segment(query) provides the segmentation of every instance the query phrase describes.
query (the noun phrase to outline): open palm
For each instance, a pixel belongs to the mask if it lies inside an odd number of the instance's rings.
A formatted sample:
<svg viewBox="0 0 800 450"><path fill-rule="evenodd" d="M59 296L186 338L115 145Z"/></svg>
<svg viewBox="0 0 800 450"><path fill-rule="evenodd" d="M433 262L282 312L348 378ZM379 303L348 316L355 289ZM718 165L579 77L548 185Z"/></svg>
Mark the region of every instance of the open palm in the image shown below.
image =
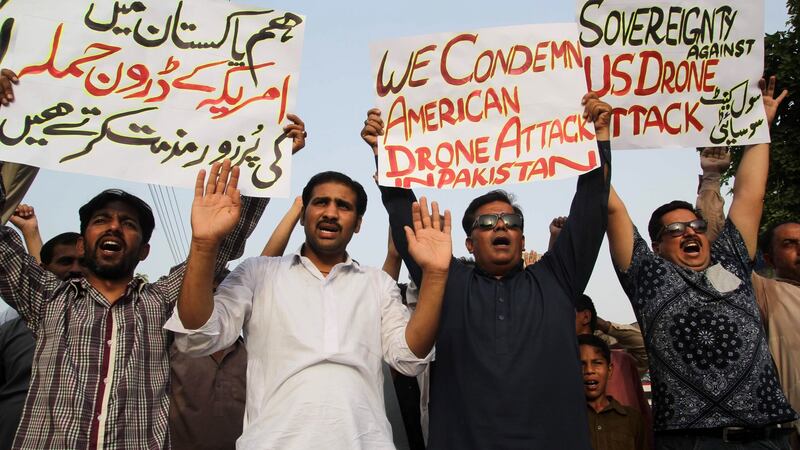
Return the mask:
<svg viewBox="0 0 800 450"><path fill-rule="evenodd" d="M231 167L231 161L227 159L221 164L215 163L212 167L206 184L205 171L201 170L197 177L191 215L192 233L193 240L217 243L232 231L239 219L241 211L241 197L238 189L239 167Z"/></svg>
<svg viewBox="0 0 800 450"><path fill-rule="evenodd" d="M432 211L429 212L426 197L421 197L419 202L415 202L412 207L413 231L411 227L405 226L406 235L408 242L408 250L412 257L424 271L447 271L452 257L451 222L450 210L446 210L443 218L439 212L439 208L436 202L432 202Z"/></svg>

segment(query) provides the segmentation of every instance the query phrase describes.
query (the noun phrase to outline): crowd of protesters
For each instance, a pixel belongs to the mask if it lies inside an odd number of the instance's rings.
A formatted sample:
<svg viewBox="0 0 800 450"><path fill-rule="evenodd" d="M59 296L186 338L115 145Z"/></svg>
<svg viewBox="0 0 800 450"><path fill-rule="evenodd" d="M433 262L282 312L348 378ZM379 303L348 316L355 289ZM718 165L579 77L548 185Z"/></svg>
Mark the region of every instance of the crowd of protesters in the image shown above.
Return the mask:
<svg viewBox="0 0 800 450"><path fill-rule="evenodd" d="M579 177L568 215L551 221L549 249L541 254L525 250L524 215L513 196L497 189L471 200L461 221L470 258L453 258L450 212L407 189L379 186L390 225L386 260L382 269L363 266L346 250L367 209L367 194L360 184L341 172L323 172L311 177L261 252L228 271L227 263L240 257L269 200L239 195L239 169L226 160L198 173L192 206L190 256L153 284L134 274L137 264L147 257L156 220L145 201L121 190L104 190L79 209L80 230L68 230L43 244L34 208L21 203L37 169L2 162L0 194L4 217L22 234L7 226L0 227L0 296L15 312L0 319L0 449L392 449L403 434L402 447L413 449L798 449L797 412L800 408L800 326L800 223L778 223L759 236L769 159L769 144L748 145L738 167L728 217L724 215L719 179L731 162L727 148L701 149L702 174L696 205L678 199L655 209L643 238L629 216L611 180L610 106L591 91L580 99L586 120L594 123L601 166ZM585 290L605 237L621 284L637 317L635 325L603 321ZM379 110L369 110L361 134L377 159L377 140L385 127ZM775 95L775 78L761 85L764 105L770 125L786 92ZM305 147L305 124L290 114L285 130L296 152ZM5 69L0 75L0 95L13 108L15 74ZM298 250L286 252L287 242L299 221L306 237ZM386 397L394 395L402 421L393 427L387 418ZM771 277L754 272L757 258L767 263ZM401 265L407 266L410 283L398 283ZM643 388L642 377L650 379L652 407Z"/></svg>

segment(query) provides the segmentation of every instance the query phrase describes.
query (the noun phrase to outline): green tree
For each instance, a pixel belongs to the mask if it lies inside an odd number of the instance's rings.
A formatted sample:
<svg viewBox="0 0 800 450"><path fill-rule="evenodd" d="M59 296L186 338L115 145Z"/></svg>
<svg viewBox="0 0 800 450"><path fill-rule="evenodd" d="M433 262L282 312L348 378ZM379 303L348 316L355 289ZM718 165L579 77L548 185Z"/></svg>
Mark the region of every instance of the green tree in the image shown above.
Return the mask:
<svg viewBox="0 0 800 450"><path fill-rule="evenodd" d="M787 23L787 30L765 35L765 76L775 75L777 79L776 93L786 88L790 94L782 103L771 130L771 160L762 220L762 229L772 224L788 221L800 222L800 14L800 0L787 0L789 19ZM726 175L728 182L735 171L741 156L741 151L733 153L734 162Z"/></svg>

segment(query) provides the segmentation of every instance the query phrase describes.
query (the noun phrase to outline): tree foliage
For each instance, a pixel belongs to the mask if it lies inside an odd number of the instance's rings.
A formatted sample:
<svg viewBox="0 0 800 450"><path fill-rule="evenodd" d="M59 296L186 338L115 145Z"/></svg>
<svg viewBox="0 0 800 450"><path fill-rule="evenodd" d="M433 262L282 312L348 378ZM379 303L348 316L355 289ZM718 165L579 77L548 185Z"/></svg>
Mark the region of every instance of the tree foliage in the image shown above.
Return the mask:
<svg viewBox="0 0 800 450"><path fill-rule="evenodd" d="M786 30L765 35L765 76L775 75L777 79L776 95L784 88L790 93L781 105L771 130L771 159L762 219L762 229L770 225L787 221L800 222L800 14L800 0L787 0L789 19ZM728 181L735 172L741 157L741 150L733 154L733 164L727 174Z"/></svg>

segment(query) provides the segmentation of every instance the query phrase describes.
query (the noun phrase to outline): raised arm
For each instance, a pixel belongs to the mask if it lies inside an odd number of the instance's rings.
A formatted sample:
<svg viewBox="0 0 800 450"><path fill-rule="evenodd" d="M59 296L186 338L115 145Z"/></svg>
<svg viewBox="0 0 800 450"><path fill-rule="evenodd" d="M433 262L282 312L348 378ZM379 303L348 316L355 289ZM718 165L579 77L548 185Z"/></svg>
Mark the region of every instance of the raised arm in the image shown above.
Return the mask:
<svg viewBox="0 0 800 450"><path fill-rule="evenodd" d="M297 196L289 209L276 227L261 253L261 256L282 256L284 253L292 233L301 217L303 204L302 203L302 197Z"/></svg>
<svg viewBox="0 0 800 450"><path fill-rule="evenodd" d="M216 279L223 274L228 262L240 258L244 253L246 242L256 227L270 199L268 198L242 196L240 218L234 229L228 234L219 246L213 273ZM168 276L162 278L156 283L162 291L167 302L172 302L176 300L181 287L186 265L186 261L172 268ZM307 135L305 131L303 121L294 114L287 114L290 123L283 127L286 136L292 139L292 148L293 154L304 148Z"/></svg>
<svg viewBox="0 0 800 450"><path fill-rule="evenodd" d="M220 245L227 234L231 232L238 222L241 211L241 197L238 189L239 167L231 167L230 160L226 159L223 164L215 163L210 170L207 183L205 179L205 170L201 170L197 177L191 215L192 235L190 249L177 306L179 315L184 327L188 329L197 329L207 322L214 310L213 294L214 269Z"/></svg>
<svg viewBox="0 0 800 450"><path fill-rule="evenodd" d="M1 225L0 231L0 296L21 315L35 334L38 330L40 313L45 301L49 298L54 289L61 283L55 275L41 267L37 260L27 253L17 233L7 226ZM19 83L16 75L8 69L1 69L0 76L0 107L8 107L14 100L13 85ZM6 205L6 189L10 184L9 180L3 180L0 171L0 209L4 209Z"/></svg>
<svg viewBox="0 0 800 450"><path fill-rule="evenodd" d="M427 199L423 196L418 203L414 203L412 208L413 228L406 226L404 230L408 244L409 252L422 269L422 280L416 309L406 327L405 336L409 348L418 358L424 358L433 347L438 329L443 297L448 275L449 266L452 258L451 221L450 211L446 210L442 221L437 202L432 202L432 212L428 211Z"/></svg>
<svg viewBox="0 0 800 450"><path fill-rule="evenodd" d="M404 227L413 227L412 212L412 204L417 201L413 190L382 186L379 185L382 201L388 213L391 232L395 247L406 265L412 280L419 286L421 282L422 272L418 264L409 253ZM361 136L372 149L377 167L378 136L383 135L384 125L379 109L370 109L361 132Z"/></svg>
<svg viewBox="0 0 800 450"><path fill-rule="evenodd" d="M553 219L548 227L549 233L548 251L552 250L559 235L567 221L567 217L560 216Z"/></svg>
<svg viewBox="0 0 800 450"><path fill-rule="evenodd" d="M769 165L769 143L749 145L745 150L736 173L729 217L741 234L747 248L750 259L754 258L757 248L757 236L762 213ZM768 86L762 78L760 84L768 123L770 126L774 119L779 105L788 93L785 89L778 97L774 99L775 85L775 76L769 78Z"/></svg>
<svg viewBox="0 0 800 450"><path fill-rule="evenodd" d="M396 281L398 282L402 263L402 259L395 246L393 241L391 228L389 228L388 233L387 253L382 268L382 270L392 277Z"/></svg>
<svg viewBox="0 0 800 450"><path fill-rule="evenodd" d="M706 234L709 241L714 241L721 232L725 221L724 208L724 200L720 193L721 175L730 167L731 157L730 153L726 147L707 147L702 150L700 156L700 162L702 173L698 190L698 196L696 200L696 207L708 224Z"/></svg>
<svg viewBox="0 0 800 450"><path fill-rule="evenodd" d="M13 215L10 218L10 222L21 231L29 254L39 263L41 263L41 249L43 245L38 225L38 221L33 207L25 204L20 204L15 210Z"/></svg>
<svg viewBox="0 0 800 450"><path fill-rule="evenodd" d="M595 93L589 93L582 99L585 110L584 115L589 122L594 122L597 136L601 167L582 175L578 179L576 192L573 198L567 221L553 247L537 266L546 260L564 289L574 298L583 291L590 278L606 229L608 214L607 210L610 173L610 148L608 126L612 107L599 99Z"/></svg>
<svg viewBox="0 0 800 450"><path fill-rule="evenodd" d="M608 228L607 233L612 261L617 269L624 272L629 268L632 258L634 242L634 227L631 219L624 204L617 194L613 186L611 186L608 203Z"/></svg>

